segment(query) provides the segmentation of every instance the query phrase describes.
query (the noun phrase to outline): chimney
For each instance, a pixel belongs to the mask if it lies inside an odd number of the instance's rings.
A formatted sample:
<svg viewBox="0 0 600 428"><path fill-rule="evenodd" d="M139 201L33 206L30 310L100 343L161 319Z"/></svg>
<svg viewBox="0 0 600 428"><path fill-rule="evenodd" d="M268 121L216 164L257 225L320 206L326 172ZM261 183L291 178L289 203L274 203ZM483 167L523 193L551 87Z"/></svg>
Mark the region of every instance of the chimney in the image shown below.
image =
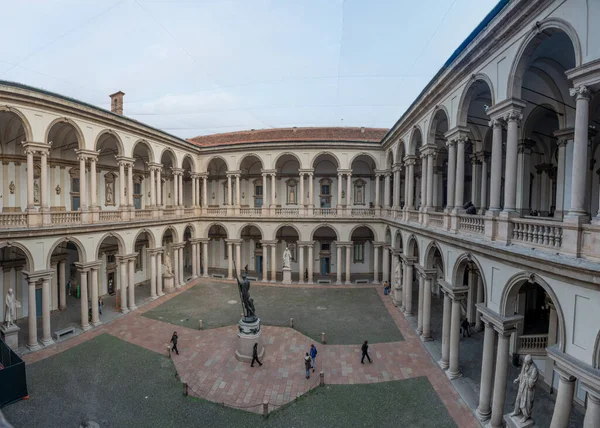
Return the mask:
<svg viewBox="0 0 600 428"><path fill-rule="evenodd" d="M121 91L119 91L115 93L110 95L111 101L111 112L121 115L123 115L123 97L125 94Z"/></svg>

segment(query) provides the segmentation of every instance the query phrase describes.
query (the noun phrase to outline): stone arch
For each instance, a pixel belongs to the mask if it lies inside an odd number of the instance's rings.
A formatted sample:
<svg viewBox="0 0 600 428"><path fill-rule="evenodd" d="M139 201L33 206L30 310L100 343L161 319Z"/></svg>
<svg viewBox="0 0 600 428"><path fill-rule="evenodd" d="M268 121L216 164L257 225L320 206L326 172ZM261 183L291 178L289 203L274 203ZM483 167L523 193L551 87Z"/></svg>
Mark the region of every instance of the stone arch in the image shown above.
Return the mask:
<svg viewBox="0 0 600 428"><path fill-rule="evenodd" d="M320 224L311 230L310 239L312 242L314 239L314 235L316 231L322 228L328 228L332 230L335 234L336 236L336 240L340 241L340 234L339 232L332 224L328 223L322 223L324 224ZM289 225L293 227L295 226Z"/></svg>
<svg viewBox="0 0 600 428"><path fill-rule="evenodd" d="M44 141L50 144L49 138L50 132L54 125L61 123L66 123L73 127L77 136L78 144L78 149L85 149L85 139L82 132L80 127L73 120L66 117L62 117L54 120L48 125L45 132Z"/></svg>
<svg viewBox="0 0 600 428"><path fill-rule="evenodd" d="M484 272L483 268L479 260L470 253L463 253L456 259L453 267L452 274L452 284L462 283L462 279L464 274L464 270L467 263L473 263L477 268L480 274L483 284L484 298L484 302L487 306L488 296L488 292L487 283Z"/></svg>
<svg viewBox="0 0 600 428"><path fill-rule="evenodd" d="M473 92L479 84L480 85L485 84L490 92L491 101L491 105L494 105L495 101L495 97L494 88L491 80L485 73L480 73L472 75L471 79L462 92L458 106L456 121L457 125L462 126L467 126L468 123L467 118L470 105L473 100L472 99Z"/></svg>
<svg viewBox="0 0 600 428"><path fill-rule="evenodd" d="M414 125L411 134L409 141L410 141L407 155L416 155L417 146L423 144L423 133L420 125Z"/></svg>
<svg viewBox="0 0 600 428"><path fill-rule="evenodd" d="M177 242L176 243L180 242L179 238L179 234L176 228L172 226L167 226L162 232L160 236L161 236L161 244L162 246L162 242L167 231L170 231L173 237L173 242Z"/></svg>
<svg viewBox="0 0 600 428"><path fill-rule="evenodd" d="M523 40L515 57L509 75L507 93L507 99L514 98L521 98L521 90L524 74L529 65L528 59L547 36L559 31L564 33L570 39L574 54L576 68L582 64L582 53L581 44L576 30L567 21L557 18L549 18L542 21L536 22L534 27L527 37Z"/></svg>
<svg viewBox="0 0 600 428"><path fill-rule="evenodd" d="M597 333L592 359L592 363L594 368L596 369L600 369L600 329L598 333L598 335Z"/></svg>
<svg viewBox="0 0 600 428"><path fill-rule="evenodd" d="M120 253L125 254L127 248L124 240L120 234L112 232L108 232L103 235L99 240L96 246L94 257L98 255L103 242L106 238L112 237L116 239L118 243ZM133 241L134 246L138 235L143 232L139 231L136 237Z"/></svg>
<svg viewBox="0 0 600 428"><path fill-rule="evenodd" d="M358 224L353 227L349 233L347 241L351 241L352 240L352 236L356 229L363 227L370 229L373 234L374 238L374 242L378 242L378 236L376 231L374 227L373 226L367 223L363 223L365 224Z"/></svg>
<svg viewBox="0 0 600 428"><path fill-rule="evenodd" d="M262 239L265 239L265 235L264 231L260 226L258 223L252 222L247 222L240 226L237 238L241 240L242 231L247 227L255 227L260 231ZM290 226L292 225L287 225Z"/></svg>
<svg viewBox="0 0 600 428"><path fill-rule="evenodd" d="M397 230L394 235L393 242L392 240L394 249L399 250L403 250L403 243L402 234L400 230ZM399 243L400 245L397 244Z"/></svg>
<svg viewBox="0 0 600 428"><path fill-rule="evenodd" d="M394 163L394 155L393 150L389 149L386 152L386 163L385 167L391 169Z"/></svg>
<svg viewBox="0 0 600 428"><path fill-rule="evenodd" d="M124 156L125 152L123 143L120 137L116 132L111 129L105 129L97 134L94 144L94 151L100 151L99 147L98 147L100 143L101 137L108 134L115 138L118 151L117 156Z"/></svg>
<svg viewBox="0 0 600 428"><path fill-rule="evenodd" d="M541 277L534 273L522 271L512 276L504 286L499 306L500 310L500 315L505 316L511 316L514 312L513 308L509 308L509 299L516 294L524 283L529 282L534 282L543 288L552 301L555 307L558 319L559 332L557 345L562 352L565 352L566 340L566 331L564 314L560 302L551 286Z"/></svg>
<svg viewBox="0 0 600 428"><path fill-rule="evenodd" d="M282 228L286 226L287 226L296 230L297 234L298 234L299 240L302 240L302 235L299 228L294 225L295 224L289 223L282 223L278 225L278 226L274 231L272 239L276 240L277 238L277 232ZM314 235L314 231L317 229L313 229L313 233ZM259 227L259 231L260 229L262 234L263 233L262 231ZM311 233L311 240L313 235ZM334 230L336 233L337 235L337 231Z"/></svg>
<svg viewBox="0 0 600 428"><path fill-rule="evenodd" d="M180 168L184 169L184 165L186 158L190 162L191 168L191 173L195 173L197 172L196 163L192 156L189 154L185 154L182 159L181 163Z"/></svg>
<svg viewBox="0 0 600 428"><path fill-rule="evenodd" d="M263 159L256 153L252 152L248 152L243 155L238 161L236 166L236 170L241 170L241 169L243 162L246 158L253 157L257 158L261 164L261 168L265 170L265 167ZM281 156L280 154L277 159Z"/></svg>
<svg viewBox="0 0 600 428"><path fill-rule="evenodd" d="M138 144L141 144L145 146L149 155L148 163L153 163L155 162L155 158L154 151L151 144L146 140L144 139L138 139L133 145L131 151L131 158L134 158L136 148L137 148Z"/></svg>
<svg viewBox="0 0 600 428"><path fill-rule="evenodd" d="M192 239L195 239L197 236L197 230L196 226L192 223L188 223L183 226L184 235L187 228L190 228L192 232L191 235L192 235Z"/></svg>
<svg viewBox="0 0 600 428"><path fill-rule="evenodd" d="M446 269L446 264L443 253L439 245L436 241L431 241L428 245L425 251L424 256L424 265L425 269L433 269L434 265L434 258L437 250L441 257L442 265L442 269L445 273Z"/></svg>
<svg viewBox="0 0 600 428"><path fill-rule="evenodd" d="M384 243L387 245L391 245L392 243L392 239L391 228L388 226L387 226L384 233Z"/></svg>
<svg viewBox="0 0 600 428"><path fill-rule="evenodd" d="M302 162L299 156L292 152L281 152L274 160L272 166L272 168L276 168L277 163L280 158L286 155L288 155L295 158L298 162L300 169L304 168L303 167ZM240 164L241 166L241 162L240 160ZM262 158L261 161L262 163Z"/></svg>
<svg viewBox="0 0 600 428"><path fill-rule="evenodd" d="M138 238L143 234L145 233L149 238L150 249L151 248L156 248L156 240L153 232L148 229L145 228L138 231L133 240L133 244L132 248L134 248Z"/></svg>
<svg viewBox="0 0 600 428"><path fill-rule="evenodd" d="M414 234L410 234L406 241L406 248L405 252L406 256L411 257L418 257L420 253L419 244L417 239L415 235Z"/></svg>
<svg viewBox="0 0 600 428"><path fill-rule="evenodd" d="M46 268L51 267L51 258L54 251L61 243L66 242L70 242L74 244L77 249L78 253L79 261L81 263L86 263L88 259L85 250L85 248L81 242L76 238L69 236L60 238L52 244L47 255Z"/></svg>
<svg viewBox="0 0 600 428"><path fill-rule="evenodd" d="M20 118L25 132L25 141L33 141L33 134L32 130L31 125L25 114L18 109L14 107L6 105L0 105L0 112L7 112L12 113Z"/></svg>
<svg viewBox="0 0 600 428"><path fill-rule="evenodd" d="M36 268L33 256L28 248L20 243L12 241L2 241L0 244L0 249L7 247L12 247L16 248L20 250L24 253L26 258L27 268L30 272L35 272ZM52 252L49 256L51 257ZM48 266L48 263L45 265ZM4 302L1 303L4 304Z"/></svg>
<svg viewBox="0 0 600 428"><path fill-rule="evenodd" d="M214 155L207 159L207 160L205 164L206 168L206 171L202 171L208 173L208 168L213 160L218 159L222 160L225 164L226 168L226 172L230 170L229 165L227 161L223 156L219 155Z"/></svg>
<svg viewBox="0 0 600 428"><path fill-rule="evenodd" d="M405 158L406 149L404 140L400 139L396 147L396 157L395 155L396 162L403 162L404 156Z"/></svg>
<svg viewBox="0 0 600 428"><path fill-rule="evenodd" d="M340 160L337 155L336 156L333 152L327 151L322 151L313 156L313 157L310 163L310 164L314 169L315 167L314 163L320 156L324 155L328 155L332 157L336 162L337 163L336 167L341 169L341 164Z"/></svg>
<svg viewBox="0 0 600 428"><path fill-rule="evenodd" d="M365 152L359 152L354 155L351 159L349 163L349 168L352 168L353 163L358 157L362 156L366 156L370 158L371 158L374 163L376 169L379 169L379 164L377 160L372 154Z"/></svg>
<svg viewBox="0 0 600 428"><path fill-rule="evenodd" d="M202 237L204 238L208 238L209 236L210 229L214 226L219 226L224 229L227 234L228 240L231 236L231 231L226 227L225 223L219 222L210 222L205 229L205 235L207 235Z"/></svg>
<svg viewBox="0 0 600 428"><path fill-rule="evenodd" d="M168 153L170 154L172 163L173 164L172 167L176 167L176 165L178 165L177 161L177 157L174 151L169 147L165 147L161 152L159 160L159 162L162 162L162 159L165 154Z"/></svg>
<svg viewBox="0 0 600 428"><path fill-rule="evenodd" d="M440 122L437 118L440 112L444 114L448 125L449 130L450 128L450 116L445 106L441 105L436 107L433 111L429 121L428 139L427 137L428 144L434 144L436 139L435 134L437 128Z"/></svg>

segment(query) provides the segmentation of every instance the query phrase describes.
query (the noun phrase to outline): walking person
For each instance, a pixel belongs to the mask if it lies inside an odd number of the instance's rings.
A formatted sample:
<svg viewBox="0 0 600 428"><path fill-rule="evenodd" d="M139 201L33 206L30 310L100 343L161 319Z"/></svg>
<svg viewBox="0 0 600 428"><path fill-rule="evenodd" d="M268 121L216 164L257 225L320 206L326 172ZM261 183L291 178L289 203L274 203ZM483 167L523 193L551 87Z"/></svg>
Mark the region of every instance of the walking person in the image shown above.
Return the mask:
<svg viewBox="0 0 600 428"><path fill-rule="evenodd" d="M470 337L470 326L469 322L467 318L466 318L462 321L461 326L461 336L464 337Z"/></svg>
<svg viewBox="0 0 600 428"><path fill-rule="evenodd" d="M310 357L308 352L307 352L304 360L305 366L306 375L306 379L309 379L310 377L311 361L311 357Z"/></svg>
<svg viewBox="0 0 600 428"><path fill-rule="evenodd" d="M99 314L102 315L103 311L103 300L101 296L98 297L98 302Z"/></svg>
<svg viewBox="0 0 600 428"><path fill-rule="evenodd" d="M174 332L170 341L173 345L172 347L172 351L175 351L177 355L179 355L178 348L177 349L178 337L177 332Z"/></svg>
<svg viewBox="0 0 600 428"><path fill-rule="evenodd" d="M313 344L311 344L311 346L310 351L309 351L312 362L312 370L314 374L316 366L317 349L315 345Z"/></svg>
<svg viewBox="0 0 600 428"><path fill-rule="evenodd" d="M368 353L368 341L365 341L363 344L361 349L362 353L361 364L364 364L364 359L366 356L370 364L372 361Z"/></svg>
<svg viewBox="0 0 600 428"><path fill-rule="evenodd" d="M256 343L253 345L253 349L252 358L251 367L254 367L254 363L255 361L258 362L259 365L262 366L262 364L258 358L258 354L257 349L258 343Z"/></svg>

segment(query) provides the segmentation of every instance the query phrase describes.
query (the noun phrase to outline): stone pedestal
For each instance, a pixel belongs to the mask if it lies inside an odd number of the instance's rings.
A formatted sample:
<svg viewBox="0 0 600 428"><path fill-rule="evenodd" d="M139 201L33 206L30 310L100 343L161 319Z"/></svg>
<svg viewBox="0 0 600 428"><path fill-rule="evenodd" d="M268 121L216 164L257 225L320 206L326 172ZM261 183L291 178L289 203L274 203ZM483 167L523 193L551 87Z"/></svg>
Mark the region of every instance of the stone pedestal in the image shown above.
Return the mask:
<svg viewBox="0 0 600 428"><path fill-rule="evenodd" d="M18 347L18 334L20 329L17 325L11 324L9 327L3 324L0 328L0 332L2 339L12 350L16 351Z"/></svg>
<svg viewBox="0 0 600 428"><path fill-rule="evenodd" d="M291 274L291 268L283 268L283 278L282 283L285 284L290 284L292 283Z"/></svg>
<svg viewBox="0 0 600 428"><path fill-rule="evenodd" d="M168 273L164 273L163 276L163 289L166 294L173 292L174 288L174 277L173 275Z"/></svg>
<svg viewBox="0 0 600 428"><path fill-rule="evenodd" d="M521 422L523 415L516 416L512 416L509 414L505 414L503 417L507 428L536 428L537 426L532 418L524 422Z"/></svg>
<svg viewBox="0 0 600 428"><path fill-rule="evenodd" d="M259 360L262 360L265 352L262 341L262 334L259 317L252 321L246 321L243 317L238 324L238 333L237 348L235 352L235 357L238 361L250 363L252 360L253 347L255 343L258 343L257 351Z"/></svg>

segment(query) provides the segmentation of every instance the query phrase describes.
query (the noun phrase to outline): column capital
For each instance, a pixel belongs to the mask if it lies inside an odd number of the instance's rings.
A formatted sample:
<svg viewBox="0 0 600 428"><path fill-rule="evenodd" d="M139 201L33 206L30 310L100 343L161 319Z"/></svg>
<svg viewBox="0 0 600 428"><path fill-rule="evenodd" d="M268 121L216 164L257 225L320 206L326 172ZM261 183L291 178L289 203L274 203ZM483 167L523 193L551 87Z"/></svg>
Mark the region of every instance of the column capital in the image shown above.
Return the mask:
<svg viewBox="0 0 600 428"><path fill-rule="evenodd" d="M162 170L163 165L159 163L153 162L149 162L148 165L149 169L157 171L158 170Z"/></svg>
<svg viewBox="0 0 600 428"><path fill-rule="evenodd" d="M513 98L509 98L494 105L488 108L486 113L492 121L499 119L508 120L508 115L513 115L517 113L521 113L526 107L526 103L519 99ZM512 118L514 121L515 117Z"/></svg>
<svg viewBox="0 0 600 428"><path fill-rule="evenodd" d="M438 282L442 288L443 292L449 296L453 301L457 301L465 299L470 288L466 286L455 286L449 283L442 279L439 279Z"/></svg>
<svg viewBox="0 0 600 428"><path fill-rule="evenodd" d="M152 256L163 252L162 248L158 247L156 248L150 248L146 250L148 254Z"/></svg>
<svg viewBox="0 0 600 428"><path fill-rule="evenodd" d="M337 174L350 174L353 172L351 171L353 170L349 169L338 168L337 170Z"/></svg>
<svg viewBox="0 0 600 428"><path fill-rule="evenodd" d="M417 257L409 256L403 253L401 256L402 259L405 265L409 266L413 266L417 264L418 260L418 258Z"/></svg>
<svg viewBox="0 0 600 428"><path fill-rule="evenodd" d="M231 171L226 171L226 176L236 177L237 176L241 176L241 170L233 170Z"/></svg>
<svg viewBox="0 0 600 428"><path fill-rule="evenodd" d="M403 166L404 165L400 162L397 162L392 165L392 172L400 172L402 170Z"/></svg>
<svg viewBox="0 0 600 428"><path fill-rule="evenodd" d="M127 262L130 260L135 260L137 257L137 253L129 253L131 254L117 255L115 257L116 261L120 263Z"/></svg>
<svg viewBox="0 0 600 428"><path fill-rule="evenodd" d="M22 145L26 153L28 152L35 153L33 154L38 153L42 154L43 153L48 154L51 146L52 142L47 143L41 142L26 141L22 141Z"/></svg>
<svg viewBox="0 0 600 428"><path fill-rule="evenodd" d="M208 243L210 242L210 238L197 238L198 241L202 243Z"/></svg>
<svg viewBox="0 0 600 428"><path fill-rule="evenodd" d="M500 128L504 127L506 123L505 122L503 118L499 117L497 118L492 119L488 122L488 126L492 128Z"/></svg>
<svg viewBox="0 0 600 428"><path fill-rule="evenodd" d="M130 158L123 156L115 156L115 158L119 166L124 165L122 166L127 166L132 165L132 167L135 161L135 159L134 158Z"/></svg>
<svg viewBox="0 0 600 428"><path fill-rule="evenodd" d="M299 171L299 174L307 174L314 173L314 169L312 168L301 168L297 171Z"/></svg>
<svg viewBox="0 0 600 428"><path fill-rule="evenodd" d="M208 178L208 172L200 172L196 174L198 175L197 176L202 179L204 180Z"/></svg>
<svg viewBox="0 0 600 428"><path fill-rule="evenodd" d="M46 280L51 279L54 273L55 272L51 269L47 270L44 270L32 272L22 270L22 274L26 276L29 283L35 283L39 281L40 280Z"/></svg>
<svg viewBox="0 0 600 428"><path fill-rule="evenodd" d="M351 246L354 244L350 241L334 241L336 246L339 247Z"/></svg>
<svg viewBox="0 0 600 428"><path fill-rule="evenodd" d="M563 382L575 382L577 378L569 371L569 369L555 362L554 369L558 374Z"/></svg>
<svg viewBox="0 0 600 428"><path fill-rule="evenodd" d="M516 329L517 324L523 320L523 315L504 316L497 313L489 308L483 303L478 303L476 306L478 312L480 312L482 320L491 324L498 333L505 336L508 336L513 333Z"/></svg>
<svg viewBox="0 0 600 428"><path fill-rule="evenodd" d="M574 128L570 128L559 129L559 130L553 132L554 137L558 138L557 144L559 147L562 146L566 146L567 143L574 140Z"/></svg>
<svg viewBox="0 0 600 428"><path fill-rule="evenodd" d="M592 97L593 93L590 88L584 85L579 85L577 86L569 89L569 93L571 97L576 97L576 99L585 99L589 101Z"/></svg>
<svg viewBox="0 0 600 428"><path fill-rule="evenodd" d="M421 152L421 157L434 156L437 152L437 147L432 144L428 144L423 146L419 149L420 154Z"/></svg>
<svg viewBox="0 0 600 428"><path fill-rule="evenodd" d="M240 244L244 241L241 239L226 239L225 242L229 244L242 245Z"/></svg>
<svg viewBox="0 0 600 428"><path fill-rule="evenodd" d="M417 164L416 163L417 157L414 155L408 155L404 157L404 162L406 166L413 165Z"/></svg>
<svg viewBox="0 0 600 428"><path fill-rule="evenodd" d="M297 241L297 245L300 246L306 246L306 247L310 246L314 246L314 241Z"/></svg>
<svg viewBox="0 0 600 428"><path fill-rule="evenodd" d="M444 133L444 137L445 137L447 141L451 141L455 143L467 141L470 132L469 128L464 126L457 126Z"/></svg>
<svg viewBox="0 0 600 428"><path fill-rule="evenodd" d="M176 168L172 167L171 170L173 174L173 175L180 176L178 175L183 175L184 170L181 168Z"/></svg>
<svg viewBox="0 0 600 428"><path fill-rule="evenodd" d="M383 242L378 242L374 241L373 244L374 247L377 248L381 247L386 244Z"/></svg>
<svg viewBox="0 0 600 428"><path fill-rule="evenodd" d="M261 244L265 246L275 245L279 242L276 240L260 240Z"/></svg>

